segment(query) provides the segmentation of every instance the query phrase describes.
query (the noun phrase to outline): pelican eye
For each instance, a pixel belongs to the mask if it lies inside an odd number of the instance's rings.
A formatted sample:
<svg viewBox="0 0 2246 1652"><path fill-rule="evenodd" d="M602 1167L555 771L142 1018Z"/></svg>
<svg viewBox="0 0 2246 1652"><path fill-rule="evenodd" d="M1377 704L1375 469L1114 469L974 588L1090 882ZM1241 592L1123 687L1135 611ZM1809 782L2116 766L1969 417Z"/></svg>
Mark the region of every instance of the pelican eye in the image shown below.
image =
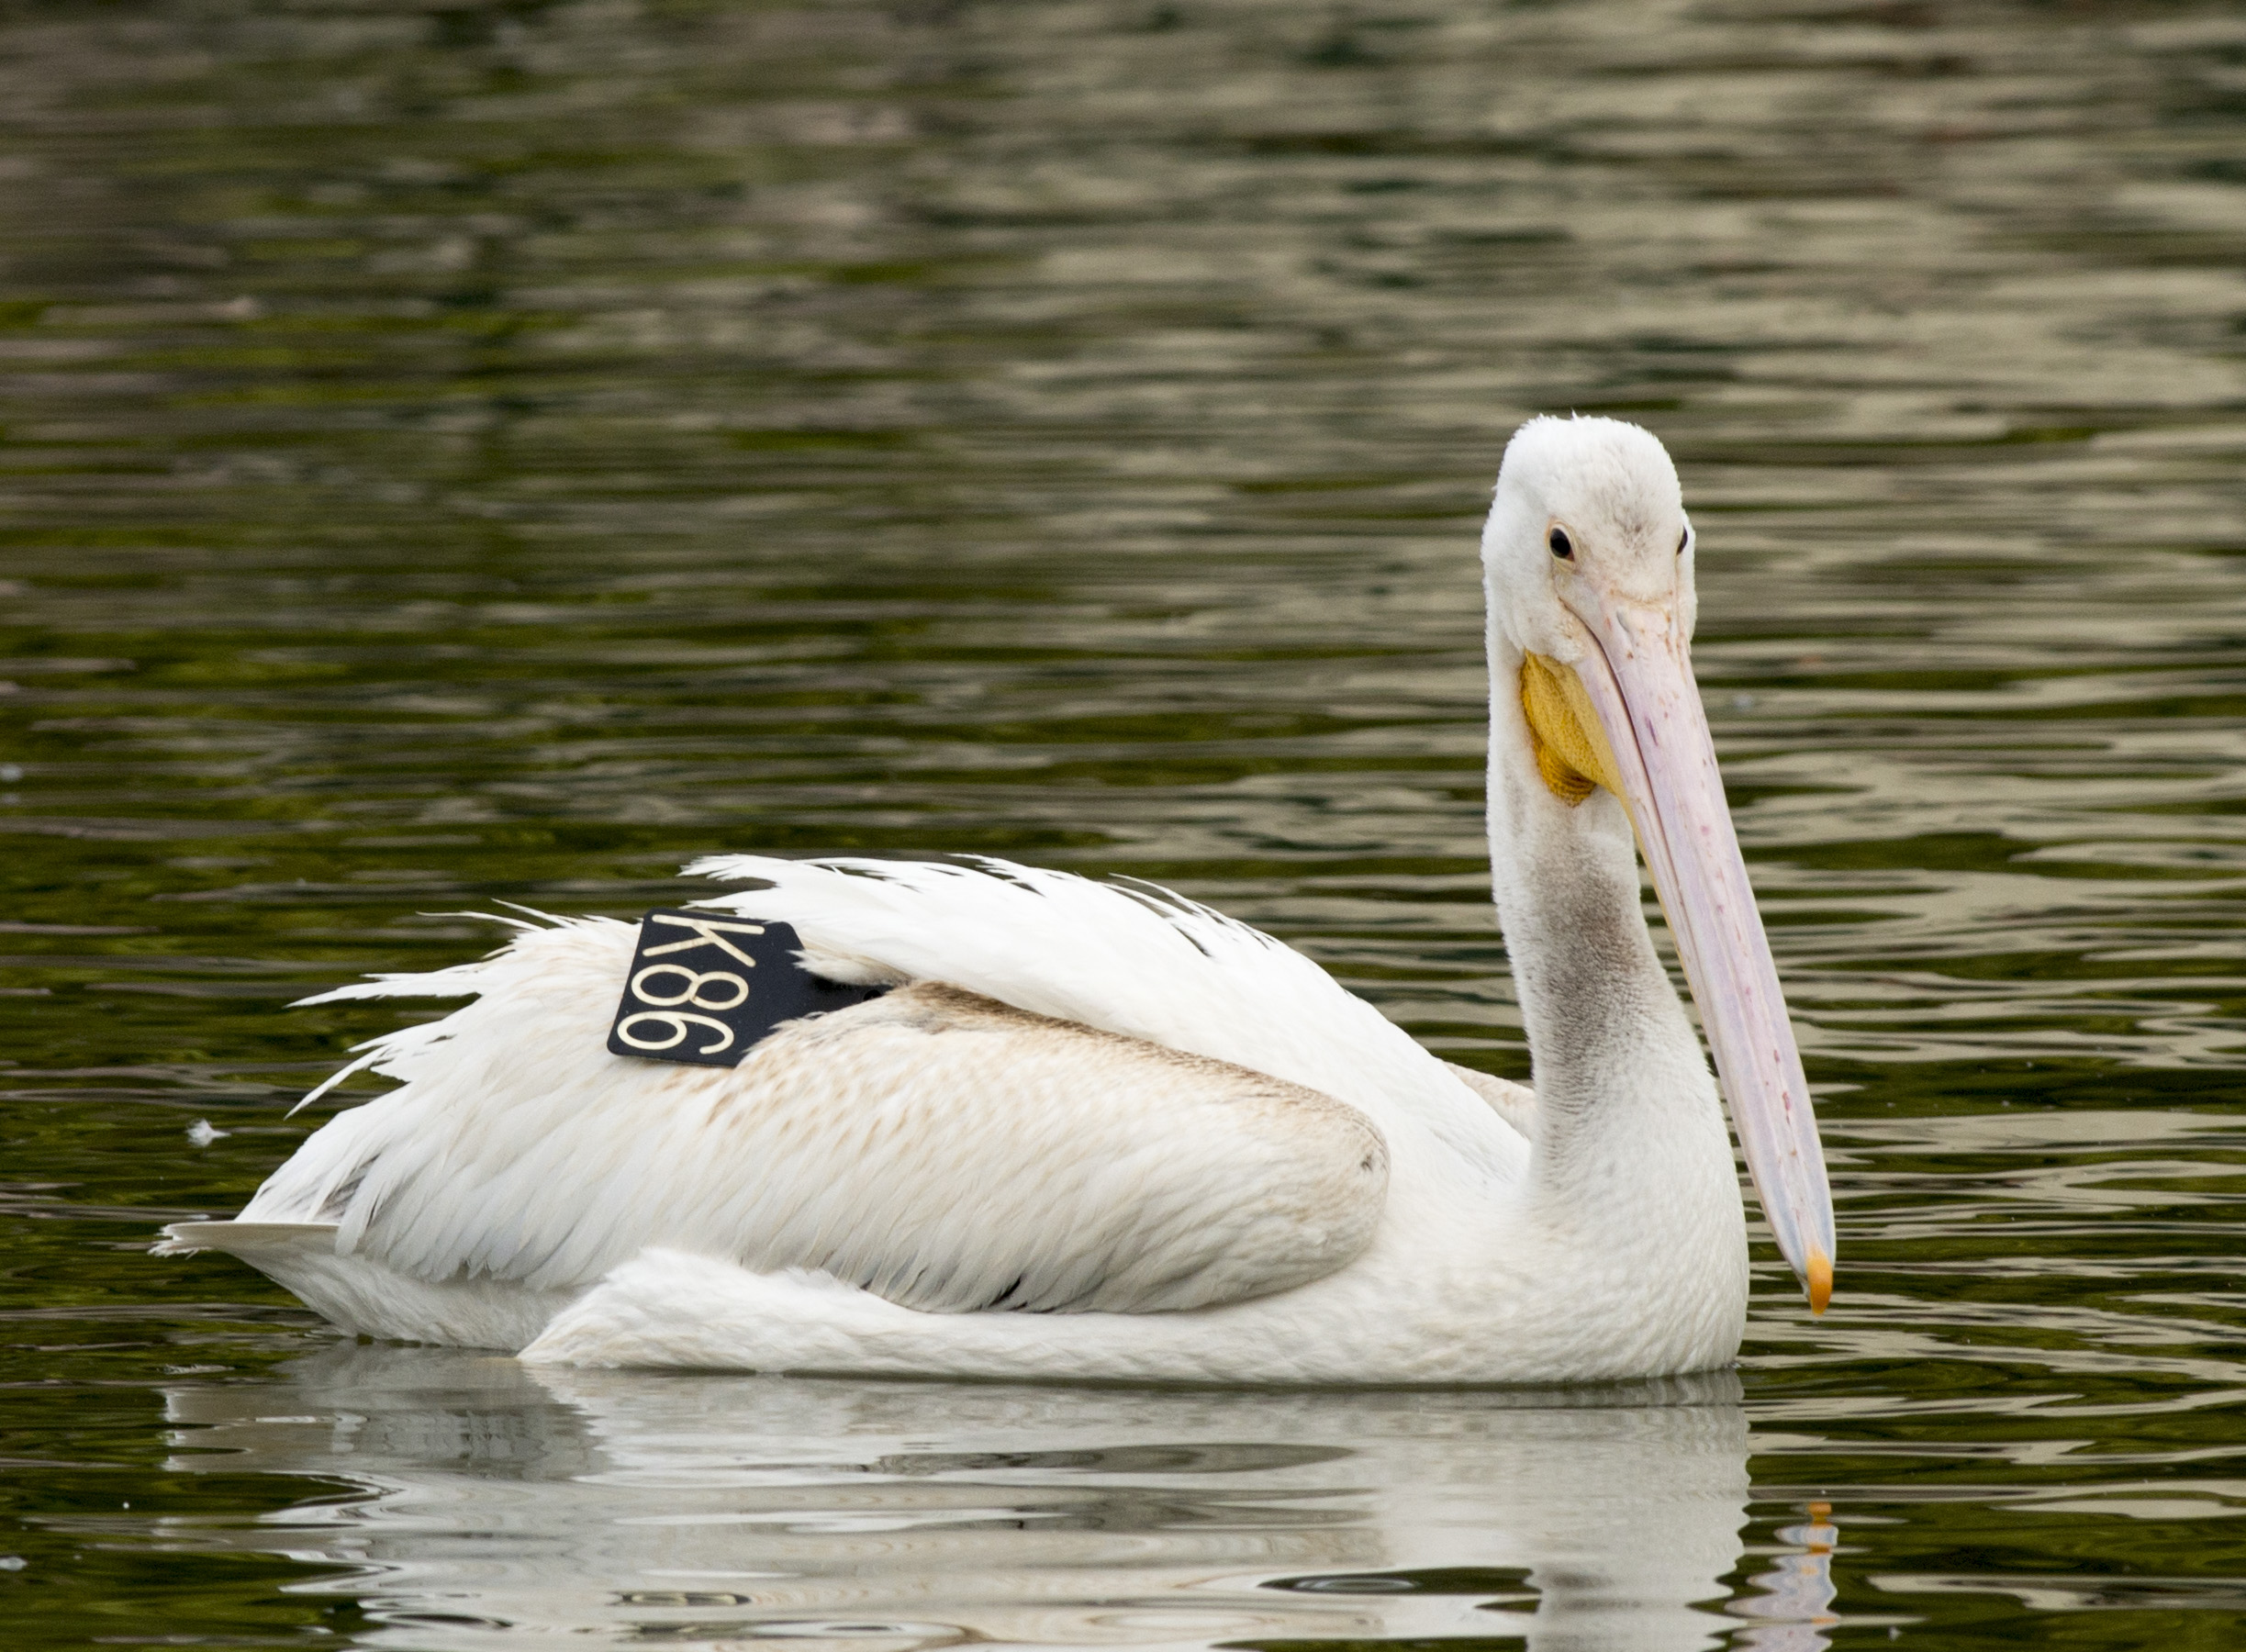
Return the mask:
<svg viewBox="0 0 2246 1652"><path fill-rule="evenodd" d="M1565 560L1572 560L1574 553L1570 539L1561 528L1554 527L1550 531L1548 542L1552 553L1556 557Z"/></svg>
<svg viewBox="0 0 2246 1652"><path fill-rule="evenodd" d="M1691 539L1691 531L1688 526L1682 533L1676 550L1676 554L1682 556L1688 548Z"/></svg>

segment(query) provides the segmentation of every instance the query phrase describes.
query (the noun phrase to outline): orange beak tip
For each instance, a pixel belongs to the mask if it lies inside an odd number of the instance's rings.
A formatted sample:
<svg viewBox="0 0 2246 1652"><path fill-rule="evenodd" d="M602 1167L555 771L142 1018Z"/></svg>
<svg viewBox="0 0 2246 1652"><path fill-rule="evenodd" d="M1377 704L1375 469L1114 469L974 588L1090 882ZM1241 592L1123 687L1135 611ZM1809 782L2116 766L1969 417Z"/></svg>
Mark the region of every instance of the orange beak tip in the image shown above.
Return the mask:
<svg viewBox="0 0 2246 1652"><path fill-rule="evenodd" d="M1828 1304L1832 1289L1833 1266L1830 1258L1820 1249L1813 1249L1807 1257L1805 1275L1809 1302L1814 1315L1822 1315Z"/></svg>

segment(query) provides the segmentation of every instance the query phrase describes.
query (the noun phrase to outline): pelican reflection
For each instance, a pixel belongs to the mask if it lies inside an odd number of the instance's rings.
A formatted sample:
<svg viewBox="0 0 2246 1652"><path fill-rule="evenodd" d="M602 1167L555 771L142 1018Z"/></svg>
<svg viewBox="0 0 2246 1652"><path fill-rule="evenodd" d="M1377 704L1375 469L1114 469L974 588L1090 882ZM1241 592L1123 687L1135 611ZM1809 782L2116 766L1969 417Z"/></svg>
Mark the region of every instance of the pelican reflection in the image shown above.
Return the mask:
<svg viewBox="0 0 2246 1652"><path fill-rule="evenodd" d="M966 1643L1172 1646L1348 1638L1520 1637L1538 1652L1721 1646L1747 1618L1790 1632L1763 1645L1814 1649L1826 1636L1771 1593L1730 1602L1747 1516L1749 1430L1733 1372L1564 1392L1156 1390L638 1374L552 1367L450 1350L345 1345L285 1367L274 1382L168 1390L176 1470L314 1476L323 1484L306 1502L227 1533L198 1525L193 1540L337 1568L292 1588L355 1598L375 1624L370 1645L481 1646L500 1626L534 1643L725 1647L780 1637L891 1652Z"/></svg>

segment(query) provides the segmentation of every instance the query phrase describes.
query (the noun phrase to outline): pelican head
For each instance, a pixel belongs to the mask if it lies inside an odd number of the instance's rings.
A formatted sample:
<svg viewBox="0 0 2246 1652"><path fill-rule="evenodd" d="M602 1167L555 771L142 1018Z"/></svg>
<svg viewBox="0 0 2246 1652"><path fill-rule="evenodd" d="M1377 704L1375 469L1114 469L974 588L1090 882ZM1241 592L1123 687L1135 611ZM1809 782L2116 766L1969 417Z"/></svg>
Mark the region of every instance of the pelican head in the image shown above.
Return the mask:
<svg viewBox="0 0 2246 1652"><path fill-rule="evenodd" d="M1772 959L1735 835L1688 651L1695 620L1694 536L1673 465L1659 440L1639 427L1603 418L1538 418L1523 426L1507 447L1483 541L1494 663L1516 670L1536 767L1545 787L1570 809L1603 788L1625 809L1671 927L1762 1208L1781 1247L1819 1312L1829 1296L1835 1245L1832 1205L1807 1086Z"/></svg>

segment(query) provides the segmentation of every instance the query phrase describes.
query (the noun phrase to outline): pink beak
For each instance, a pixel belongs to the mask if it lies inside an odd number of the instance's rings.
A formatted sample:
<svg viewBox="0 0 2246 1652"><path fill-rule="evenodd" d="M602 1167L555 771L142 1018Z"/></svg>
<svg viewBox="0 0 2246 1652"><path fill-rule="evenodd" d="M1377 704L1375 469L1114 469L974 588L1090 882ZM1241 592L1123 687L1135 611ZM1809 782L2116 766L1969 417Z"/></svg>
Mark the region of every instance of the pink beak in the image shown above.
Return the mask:
<svg viewBox="0 0 2246 1652"><path fill-rule="evenodd" d="M1739 850L1684 638L1664 608L1606 597L1581 581L1570 602L1598 644L1575 666L1614 754L1626 803L1679 951L1760 1201L1782 1252L1804 1282L1814 1312L1822 1312L1829 1296L1836 1246L1832 1200L1808 1088L1773 960Z"/></svg>

